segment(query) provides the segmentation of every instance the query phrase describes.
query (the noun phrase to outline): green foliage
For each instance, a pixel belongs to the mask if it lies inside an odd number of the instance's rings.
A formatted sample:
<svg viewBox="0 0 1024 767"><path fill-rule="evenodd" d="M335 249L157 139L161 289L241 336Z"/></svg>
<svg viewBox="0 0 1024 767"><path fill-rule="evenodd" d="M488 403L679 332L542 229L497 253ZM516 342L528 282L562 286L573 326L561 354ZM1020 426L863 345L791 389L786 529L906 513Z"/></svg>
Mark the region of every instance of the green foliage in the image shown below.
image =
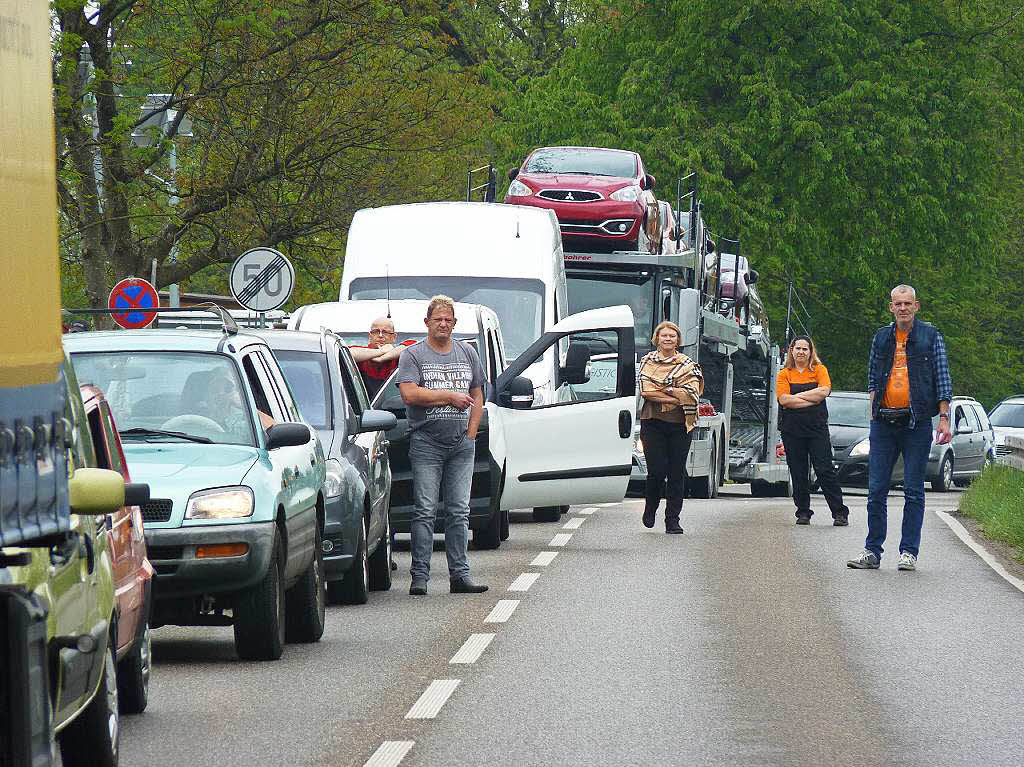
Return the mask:
<svg viewBox="0 0 1024 767"><path fill-rule="evenodd" d="M988 467L983 474L971 484L960 500L960 511L978 521L985 535L995 540L1006 542L1014 547L1016 558L1024 562L1024 472L1001 464Z"/></svg>
<svg viewBox="0 0 1024 767"><path fill-rule="evenodd" d="M536 145L575 143L636 149L659 180L659 195L672 200L677 176L698 169L709 224L718 235L738 238L762 276L761 286L779 339L789 279L812 311L812 329L838 387L864 389L868 343L873 330L887 321L888 288L905 281L917 286L923 307L921 317L937 324L947 338L956 389L989 402L1024 386L1020 320L1007 320L1020 306L1019 83L1009 81L995 55L1022 63L1020 53L1007 44L1018 39L1020 21L995 4L860 0L630 2L621 0L598 5L574 32L578 45L564 53L558 65L512 94L494 138L503 162L514 163Z"/></svg>

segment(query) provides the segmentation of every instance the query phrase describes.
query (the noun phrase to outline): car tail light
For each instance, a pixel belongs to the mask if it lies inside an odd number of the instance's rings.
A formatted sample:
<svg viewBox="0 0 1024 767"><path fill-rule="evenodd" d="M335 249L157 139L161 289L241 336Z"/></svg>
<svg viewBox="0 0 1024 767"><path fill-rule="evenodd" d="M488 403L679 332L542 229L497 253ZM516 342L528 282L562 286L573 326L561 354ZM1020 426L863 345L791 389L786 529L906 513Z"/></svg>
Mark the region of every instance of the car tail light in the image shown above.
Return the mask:
<svg viewBox="0 0 1024 767"><path fill-rule="evenodd" d="M698 417L712 417L716 415L716 411L713 404L705 402L698 405Z"/></svg>

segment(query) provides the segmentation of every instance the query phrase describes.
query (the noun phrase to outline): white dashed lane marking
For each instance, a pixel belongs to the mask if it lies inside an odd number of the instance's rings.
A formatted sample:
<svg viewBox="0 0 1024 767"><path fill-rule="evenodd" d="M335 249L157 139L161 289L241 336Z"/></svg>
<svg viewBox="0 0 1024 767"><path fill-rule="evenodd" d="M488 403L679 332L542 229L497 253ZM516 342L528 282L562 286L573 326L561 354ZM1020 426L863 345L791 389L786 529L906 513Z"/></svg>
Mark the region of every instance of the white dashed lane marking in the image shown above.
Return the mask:
<svg viewBox="0 0 1024 767"><path fill-rule="evenodd" d="M594 513L597 509L593 507L587 507L589 508L579 509L575 513L582 515L590 515Z"/></svg>
<svg viewBox="0 0 1024 767"><path fill-rule="evenodd" d="M508 591L520 591L524 592L528 590L539 577L540 573L524 573L516 578L509 587Z"/></svg>
<svg viewBox="0 0 1024 767"><path fill-rule="evenodd" d="M564 526L563 524L563 529L573 530L577 529L586 521L586 517L574 517L568 521Z"/></svg>
<svg viewBox="0 0 1024 767"><path fill-rule="evenodd" d="M545 551L538 554L530 564L530 566L546 566L550 564L559 553L555 551Z"/></svg>
<svg viewBox="0 0 1024 767"><path fill-rule="evenodd" d="M568 543L572 536L570 533L560 533L555 535L548 545L550 547L563 547Z"/></svg>
<svg viewBox="0 0 1024 767"><path fill-rule="evenodd" d="M369 759L365 762L364 767L397 767L409 751L414 745L414 741L407 740L405 741L384 741Z"/></svg>
<svg viewBox="0 0 1024 767"><path fill-rule="evenodd" d="M449 664L471 664L476 662L495 637L495 633L473 633L466 641L457 653L450 660Z"/></svg>
<svg viewBox="0 0 1024 767"><path fill-rule="evenodd" d="M486 617L484 622L489 623L504 623L509 619L519 605L520 600L499 600L488 616Z"/></svg>
<svg viewBox="0 0 1024 767"><path fill-rule="evenodd" d="M431 683L405 716L406 719L434 719L444 704L462 681L458 679L442 679L432 681Z"/></svg>

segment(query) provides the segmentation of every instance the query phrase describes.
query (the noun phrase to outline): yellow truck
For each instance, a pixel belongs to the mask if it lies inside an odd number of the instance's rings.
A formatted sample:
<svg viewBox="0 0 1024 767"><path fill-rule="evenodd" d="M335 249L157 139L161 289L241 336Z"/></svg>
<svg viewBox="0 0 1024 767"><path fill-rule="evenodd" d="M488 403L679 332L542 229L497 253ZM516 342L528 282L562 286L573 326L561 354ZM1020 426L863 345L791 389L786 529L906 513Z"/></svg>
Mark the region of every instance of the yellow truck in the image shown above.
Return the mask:
<svg viewBox="0 0 1024 767"><path fill-rule="evenodd" d="M57 226L54 123L50 41L51 24L48 0L0 0L0 305L3 309L0 331L0 767L52 765L58 742L66 765L117 765L117 698L111 637L116 617L106 532L99 518L125 504L125 484L119 473L97 468L88 459L90 435L74 374L62 351Z"/></svg>

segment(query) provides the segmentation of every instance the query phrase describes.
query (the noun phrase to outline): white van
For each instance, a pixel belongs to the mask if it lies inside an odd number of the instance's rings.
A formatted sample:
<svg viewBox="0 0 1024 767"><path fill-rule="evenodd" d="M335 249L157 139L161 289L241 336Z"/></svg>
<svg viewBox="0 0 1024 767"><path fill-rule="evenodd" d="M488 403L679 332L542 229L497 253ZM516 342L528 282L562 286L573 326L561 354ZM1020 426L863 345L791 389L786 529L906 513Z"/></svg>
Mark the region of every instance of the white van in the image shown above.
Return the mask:
<svg viewBox="0 0 1024 767"><path fill-rule="evenodd" d="M340 299L426 299L442 293L459 302L480 304L491 308L499 319L509 363L567 315L566 285L561 238L557 220L551 210L477 202L430 202L357 210L349 231L340 294ZM557 345L525 373L533 381L538 402L554 402L558 363ZM409 246L395 247L394 242L409 242Z"/></svg>

